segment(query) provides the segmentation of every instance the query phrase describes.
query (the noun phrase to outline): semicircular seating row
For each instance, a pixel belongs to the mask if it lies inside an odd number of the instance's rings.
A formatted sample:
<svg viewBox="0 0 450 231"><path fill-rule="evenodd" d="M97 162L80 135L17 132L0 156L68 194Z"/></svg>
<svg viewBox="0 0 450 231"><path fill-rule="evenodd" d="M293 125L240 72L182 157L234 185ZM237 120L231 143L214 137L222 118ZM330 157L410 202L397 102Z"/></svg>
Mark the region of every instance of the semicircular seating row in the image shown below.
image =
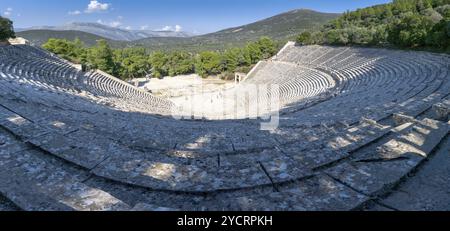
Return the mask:
<svg viewBox="0 0 450 231"><path fill-rule="evenodd" d="M277 56L275 60L265 62L244 82L251 84L280 84L281 102L295 107L320 94L334 92L334 96L311 106L299 109L285 115L280 126L288 126L313 125L325 123L333 124L337 122L354 123L363 117L379 120L394 112L411 111L420 112L423 108L447 94L449 81L448 56L418 52L413 54L408 52L377 49L351 48L339 48L315 46L299 47L293 46ZM140 111L167 112L172 107L171 103L141 92L122 82L99 73L91 73L83 74L57 58L39 49L28 46L1 47L0 68L1 81L22 84L16 87L36 87L40 90L45 89L55 93L64 92L63 95L78 97L81 90L90 93L86 97L118 106L123 105L124 109L136 108ZM256 100L264 102L270 101L269 97ZM249 101L243 102L250 104L255 100L250 97ZM307 60L317 60L316 64ZM48 101L56 101L49 96ZM65 103L60 103L59 107L64 107ZM424 103L425 98L430 102ZM25 91L18 91L25 95Z"/></svg>
<svg viewBox="0 0 450 231"><path fill-rule="evenodd" d="M288 62L320 70L330 74L335 79L338 92L337 96L315 107L306 109L291 116L295 118L304 117L306 122L324 121L325 117L329 117L331 122L345 118L352 123L362 115L369 118L380 119L395 110L401 110L402 102L409 102L413 99L421 99L440 91L444 95L448 89L449 69L449 56L422 52L410 52L381 49L341 47L315 46L293 46L274 57L274 61ZM359 111L355 117L345 115L350 111Z"/></svg>
<svg viewBox="0 0 450 231"><path fill-rule="evenodd" d="M282 104L289 105L296 109L283 118L281 126L315 125L325 123L333 124L337 122L354 123L362 117L378 120L394 112L415 109L420 110L419 106L411 107L427 97L432 97L435 101L447 91L449 71L447 64L448 56L420 52L412 54L404 51L392 51L380 49L344 48L313 46L301 47L293 46L286 50L272 61L263 62L253 74L242 84L232 91L248 92L244 84L279 84L281 93L280 97ZM65 92L76 97L80 91L91 93L84 96L94 100L124 109L134 109L139 111L154 112L168 113L172 107L171 103L141 92L122 82L99 73L82 74L68 64L38 48L26 46L2 47L2 62L0 63L2 79L18 83L29 83L23 86L36 86L40 89L48 89L55 92ZM248 101L239 102L245 106L257 103L270 102L269 95L250 97ZM336 97L328 97L316 104L309 104L310 100L325 93ZM316 64L310 60L317 60Z"/></svg>
<svg viewBox="0 0 450 231"><path fill-rule="evenodd" d="M392 52L387 56L390 51L370 49L340 48L316 46L299 47L293 46L278 55L274 61L263 62L245 82L245 84L262 85L278 84L279 88L280 105L294 105L303 103L318 96L336 94L334 87L338 86L338 92L341 97L347 94L359 94L366 91L376 91L385 98L396 101L400 101L404 98L395 98L407 92L414 96L414 90L428 83L434 81L436 70L446 69L443 58L437 57L424 57L423 61L416 58L411 58L404 52L398 52L401 58L395 57L397 52ZM166 114L170 114L174 104L169 101L152 96L104 73L94 72L82 74L66 62L38 48L27 46L17 46L16 49L2 48L6 53L15 53L13 57L2 63L3 73L28 74L27 78L18 81L32 81L36 84L56 91L68 91L73 93L84 91L96 96L101 96L103 101L124 109L138 108L142 111ZM272 93L266 95L255 97L236 103L241 104L241 108L245 108L255 103L260 104L267 104ZM231 91L251 92L252 90L241 86ZM428 72L434 76L428 77ZM389 88L387 93L382 91ZM427 82L423 82L426 76Z"/></svg>
<svg viewBox="0 0 450 231"><path fill-rule="evenodd" d="M265 85L278 85L279 91L280 103L284 105L296 102L306 98L314 97L322 93L326 92L335 87L335 82L331 76L317 70L289 62L271 61L264 61L258 70L253 75L248 77L245 82L246 84Z"/></svg>
<svg viewBox="0 0 450 231"><path fill-rule="evenodd" d="M249 115L263 116L275 110L279 110L287 105L294 104L303 100L318 97L326 93L330 94L335 86L335 80L329 75L324 72L315 69L302 66L288 62L274 61L262 61L252 75L248 77L245 81L232 88L212 94L205 94L206 97L199 97L194 99L203 103L198 109L203 112L206 118L214 118L215 115L224 115L225 118L229 117L242 119L251 117ZM188 105L193 102L182 102ZM273 100L276 100L276 105L269 105L274 104Z"/></svg>
<svg viewBox="0 0 450 231"><path fill-rule="evenodd" d="M20 47L0 47L0 124L23 140L45 151L47 155L55 156L88 171L97 177L105 178L114 183L138 186L158 195L162 191L170 193L201 193L221 196L227 203L236 202L242 192L247 190L256 203L258 197L269 199L261 190L275 188L281 190L298 187L298 183L311 190L320 182L338 184L327 176L334 175L338 176L332 163L347 164L349 155L361 147L388 134L387 140L393 137L390 131L393 127L376 123L387 116L401 112L415 117L450 94L450 71L446 66L450 57L426 53L414 53L356 48L306 47L294 47L284 50L293 57L284 58L288 54L281 54L273 61L265 62L246 82L258 84L279 83L287 104L300 104L307 99L333 90L336 94L332 97L281 116L280 127L272 131L259 131L259 124L246 121L179 121L168 118L114 109L97 104L102 100L131 107L136 104L136 110L142 111L138 104L145 101L138 92L132 92L115 81L91 73L84 75L47 53L40 54L33 47ZM381 179L374 189L365 195L370 195L392 180L407 174L409 168L401 168L386 179ZM340 200L348 199L347 193L364 197L340 184L334 195ZM295 193L283 195L280 203L270 205L276 207L293 198L302 200L302 194ZM419 130L423 127L432 127L440 123L414 122ZM183 208L203 207L216 208L212 205L201 204L190 205ZM308 53L311 58L291 53L305 53L314 48L317 53ZM89 92L87 96L80 97L80 91ZM329 126L304 126L325 123ZM339 122L345 122L347 126L337 126ZM363 184L353 187L366 189ZM192 194L184 194L183 200ZM305 183L306 178L313 183ZM355 166L365 164L357 162Z"/></svg>
<svg viewBox="0 0 450 231"><path fill-rule="evenodd" d="M169 101L155 97L148 93L140 90L120 80L100 71L83 73L75 68L67 62L36 47L19 45L17 46L8 46L0 48L2 53L0 57L4 57L1 61L1 66L4 80L13 79L16 81L29 84L32 86L56 92L66 92L71 94L86 93L90 95L94 100L96 98L105 101L114 97L113 104L117 105L116 101L123 103L123 108L139 108L144 111L165 114L169 114L173 104Z"/></svg>

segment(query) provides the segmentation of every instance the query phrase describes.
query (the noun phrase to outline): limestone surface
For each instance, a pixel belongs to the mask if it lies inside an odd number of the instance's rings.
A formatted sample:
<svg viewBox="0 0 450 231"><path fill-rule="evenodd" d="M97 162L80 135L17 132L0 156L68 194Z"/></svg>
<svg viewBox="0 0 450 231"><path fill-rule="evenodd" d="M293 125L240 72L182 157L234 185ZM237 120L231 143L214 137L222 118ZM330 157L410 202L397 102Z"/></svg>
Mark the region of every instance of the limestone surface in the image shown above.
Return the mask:
<svg viewBox="0 0 450 231"><path fill-rule="evenodd" d="M83 72L72 64L40 48L27 45L0 46L0 210L52 211L56 210L103 211L127 210L132 211L170 211L275 210L279 211L370 210L448 210L450 175L448 170L449 136L450 55L431 53L368 48L320 46L299 46L289 42L277 56L261 62L239 83L228 84L207 82L207 86L182 82L160 89L152 93L97 70ZM277 126L265 127L271 120ZM264 90L254 86L270 86ZM195 95L187 92L194 89Z"/></svg>

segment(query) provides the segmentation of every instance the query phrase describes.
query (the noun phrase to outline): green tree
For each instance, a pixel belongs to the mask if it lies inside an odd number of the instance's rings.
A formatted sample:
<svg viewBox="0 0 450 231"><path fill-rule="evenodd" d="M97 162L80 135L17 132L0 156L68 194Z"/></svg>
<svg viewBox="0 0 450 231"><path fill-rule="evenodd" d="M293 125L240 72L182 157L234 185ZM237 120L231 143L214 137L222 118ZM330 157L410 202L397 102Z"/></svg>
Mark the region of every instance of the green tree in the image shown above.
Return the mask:
<svg viewBox="0 0 450 231"><path fill-rule="evenodd" d="M392 7L388 6L390 7L386 6L388 7L385 7L385 9L382 15L381 14L381 18L385 19L389 19L393 17L394 16L392 11Z"/></svg>
<svg viewBox="0 0 450 231"><path fill-rule="evenodd" d="M84 43L77 37L74 41L73 43L75 56L74 58L76 62L83 64L86 64L87 62L87 50Z"/></svg>
<svg viewBox="0 0 450 231"><path fill-rule="evenodd" d="M198 54L195 64L195 69L196 73L203 77L206 77L210 75L214 75L218 74L222 72L224 68L223 68L221 55L217 52L209 51L205 51Z"/></svg>
<svg viewBox="0 0 450 231"><path fill-rule="evenodd" d="M152 75L157 78L160 78L168 75L168 69L169 69L167 65L168 61L168 58L166 54L162 52L159 51L157 52L152 53L149 59L152 69Z"/></svg>
<svg viewBox="0 0 450 231"><path fill-rule="evenodd" d="M320 30L310 31L300 34L297 38L297 42L305 44L327 44L344 45L348 44L367 45L393 45L403 47L433 47L443 50L447 45L447 40L445 27L447 21L441 21L450 18L450 0L394 0L392 3L384 4L357 10L352 12L348 11L341 16L320 28Z"/></svg>
<svg viewBox="0 0 450 231"><path fill-rule="evenodd" d="M238 54L239 56L239 49L230 49L224 52L226 53L223 54L223 58L225 66L226 71L231 72L235 72L237 69L239 65Z"/></svg>
<svg viewBox="0 0 450 231"><path fill-rule="evenodd" d="M411 14L406 16L402 19L391 25L388 31L388 40L393 44L405 47L414 47L421 46L425 45L425 41L428 33L432 27L432 22L425 17L419 15Z"/></svg>
<svg viewBox="0 0 450 231"><path fill-rule="evenodd" d="M268 37L262 37L255 43L257 44L262 55L262 59L266 59L272 57L276 52L276 45L274 41Z"/></svg>
<svg viewBox="0 0 450 231"><path fill-rule="evenodd" d="M443 49L450 48L450 19L443 19L438 24L434 25L431 31L428 35L426 39L426 44L433 47L437 47Z"/></svg>
<svg viewBox="0 0 450 231"><path fill-rule="evenodd" d="M113 59L113 52L106 40L99 40L97 43L96 47L91 48L89 52L88 58L89 64L91 64L93 68L96 68L106 72L112 75L116 75L117 74L116 69L117 71L116 66Z"/></svg>
<svg viewBox="0 0 450 231"><path fill-rule="evenodd" d="M302 33L298 36L297 35L296 41L297 43L305 45L313 43L312 42L312 36L311 32L307 31Z"/></svg>
<svg viewBox="0 0 450 231"><path fill-rule="evenodd" d="M254 64L256 63L263 58L263 55L258 44L253 42L249 43L248 43L245 48L246 56L248 57L246 57L249 62L249 63Z"/></svg>
<svg viewBox="0 0 450 231"><path fill-rule="evenodd" d="M43 43L43 48L53 53L60 55L64 58L68 59L72 61L76 59L77 55L75 44L65 39L58 39L50 38L44 45Z"/></svg>
<svg viewBox="0 0 450 231"><path fill-rule="evenodd" d="M120 49L114 50L114 63L116 63L116 72L120 75L118 76L124 79L142 77L150 73L151 66L148 58L146 50L143 48L128 48L124 49Z"/></svg>
<svg viewBox="0 0 450 231"><path fill-rule="evenodd" d="M345 45L349 43L349 38L348 33L344 30L340 29L342 30L331 30L326 33L326 39L327 43L334 45Z"/></svg>
<svg viewBox="0 0 450 231"><path fill-rule="evenodd" d="M180 51L176 51L171 53L168 55L168 74L169 76L173 76L192 73L194 72L194 61L192 55L186 52Z"/></svg>
<svg viewBox="0 0 450 231"><path fill-rule="evenodd" d="M15 38L15 33L13 27L13 22L10 20L6 18L4 18L0 16L0 41L5 40L11 38Z"/></svg>

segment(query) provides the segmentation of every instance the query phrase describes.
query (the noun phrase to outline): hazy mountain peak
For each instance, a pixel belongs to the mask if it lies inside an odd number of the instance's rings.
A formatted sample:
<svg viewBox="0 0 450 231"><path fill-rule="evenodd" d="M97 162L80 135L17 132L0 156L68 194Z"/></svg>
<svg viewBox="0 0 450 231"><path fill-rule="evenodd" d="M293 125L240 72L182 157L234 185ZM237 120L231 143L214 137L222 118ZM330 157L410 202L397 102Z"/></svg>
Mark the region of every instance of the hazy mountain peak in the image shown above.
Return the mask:
<svg viewBox="0 0 450 231"><path fill-rule="evenodd" d="M285 41L293 38L300 33L306 30L319 27L333 19L337 18L341 14L328 13L324 13L306 9L296 9L283 13L252 23L222 30L217 32L201 35L195 35L191 33L161 30L156 31L150 30L128 30L110 27L96 23L84 23L76 22L67 24L61 27L55 27L58 33L51 33L52 37L56 35L60 38L74 38L79 37L88 44L95 44L98 37L102 37L112 40L122 40L127 42L119 42L111 41L111 43L121 47L142 46L157 50L202 50L206 49L215 50L235 46L243 46L249 41L254 41L258 39L262 36L267 36L276 40ZM31 41L46 42L50 35L48 31L30 31L27 33L18 33ZM87 33L91 35L84 35L84 40L80 33Z"/></svg>
<svg viewBox="0 0 450 231"><path fill-rule="evenodd" d="M106 38L111 40L128 41L132 41L146 38L157 37L188 37L192 34L182 31L178 32L174 31L163 31L141 30L129 30L121 28L116 27L112 27L107 25L96 22L70 22L60 26L39 26L21 30L21 31L32 30L46 30L69 31L79 31L89 33Z"/></svg>

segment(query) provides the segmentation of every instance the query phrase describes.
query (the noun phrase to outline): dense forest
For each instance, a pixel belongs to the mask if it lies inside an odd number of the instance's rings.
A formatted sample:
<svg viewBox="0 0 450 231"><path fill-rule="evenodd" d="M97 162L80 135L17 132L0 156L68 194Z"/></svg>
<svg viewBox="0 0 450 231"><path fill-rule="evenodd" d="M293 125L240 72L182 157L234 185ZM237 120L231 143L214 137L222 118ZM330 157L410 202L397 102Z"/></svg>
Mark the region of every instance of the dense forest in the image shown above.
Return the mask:
<svg viewBox="0 0 450 231"><path fill-rule="evenodd" d="M450 52L450 0L394 0L392 3L374 6L346 13L322 27L320 30L304 32L298 36L297 42L301 44L319 44L342 45L388 46L393 46L401 48L428 49L439 51Z"/></svg>
<svg viewBox="0 0 450 231"><path fill-rule="evenodd" d="M15 35L13 27L13 22L10 20L6 18L4 18L0 16L0 41L6 40L6 39L15 37Z"/></svg>
<svg viewBox="0 0 450 231"><path fill-rule="evenodd" d="M62 39L50 39L42 47L72 62L83 64L89 69L99 69L122 79L126 79L142 77L150 75L158 78L166 76L172 76L196 73L203 77L215 75L219 75L224 78L232 77L236 71L248 72L252 66L262 59L266 59L274 55L277 50L278 44L268 37L262 37L257 41L253 42L249 42L246 46L228 49L222 52L216 51L205 51L198 53L193 53L182 51L163 52L159 51L149 53L145 48L138 48L112 49L105 40L99 40L96 46L90 47L86 47L81 40L77 39L70 41Z"/></svg>

